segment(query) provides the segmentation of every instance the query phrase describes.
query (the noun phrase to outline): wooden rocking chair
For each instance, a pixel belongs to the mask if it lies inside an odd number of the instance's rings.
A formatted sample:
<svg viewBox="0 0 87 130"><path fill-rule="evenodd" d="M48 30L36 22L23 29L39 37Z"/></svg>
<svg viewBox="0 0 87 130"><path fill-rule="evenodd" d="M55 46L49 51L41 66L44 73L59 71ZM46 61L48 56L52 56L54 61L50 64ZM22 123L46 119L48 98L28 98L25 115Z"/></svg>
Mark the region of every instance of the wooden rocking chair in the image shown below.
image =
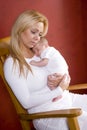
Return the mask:
<svg viewBox="0 0 87 130"><path fill-rule="evenodd" d="M69 109L59 110L51 111L43 112L32 114L27 113L27 112L21 105L18 101L13 93L10 88L6 81L5 81L3 73L3 64L5 60L5 59L9 54L9 50L7 46L8 43L9 45L9 41L10 37L6 37L8 38L4 38L0 40L0 75L1 75L6 86L6 88L8 92L9 93L15 108L19 117L19 119L21 123L23 130L31 130L31 121L35 119L44 118L62 118L60 117L65 118L67 118L68 122L69 130L80 130L78 122L77 117L81 115L82 112L80 108L76 109ZM78 85L74 85L69 87L70 90L83 89L87 88L87 84L80 84Z"/></svg>

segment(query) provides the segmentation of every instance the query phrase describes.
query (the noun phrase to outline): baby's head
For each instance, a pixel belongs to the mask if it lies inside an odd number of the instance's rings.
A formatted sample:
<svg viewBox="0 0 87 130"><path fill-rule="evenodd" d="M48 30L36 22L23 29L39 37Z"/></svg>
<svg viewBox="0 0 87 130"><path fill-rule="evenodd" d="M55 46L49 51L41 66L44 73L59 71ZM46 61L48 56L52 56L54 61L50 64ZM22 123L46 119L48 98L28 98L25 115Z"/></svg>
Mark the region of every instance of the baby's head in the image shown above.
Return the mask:
<svg viewBox="0 0 87 130"><path fill-rule="evenodd" d="M43 51L49 46L48 43L48 42L45 38L41 38L41 39L33 48L34 53L35 51L36 56L40 56Z"/></svg>

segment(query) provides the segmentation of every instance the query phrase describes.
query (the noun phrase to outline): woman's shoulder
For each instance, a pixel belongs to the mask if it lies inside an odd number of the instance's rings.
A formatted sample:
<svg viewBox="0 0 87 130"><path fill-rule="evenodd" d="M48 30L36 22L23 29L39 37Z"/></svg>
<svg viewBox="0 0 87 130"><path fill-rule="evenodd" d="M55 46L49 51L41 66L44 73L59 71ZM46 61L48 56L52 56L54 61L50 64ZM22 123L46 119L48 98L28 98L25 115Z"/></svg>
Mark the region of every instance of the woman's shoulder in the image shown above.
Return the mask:
<svg viewBox="0 0 87 130"><path fill-rule="evenodd" d="M10 56L8 56L5 61L4 64L3 68L5 72L6 71L8 70L9 73L13 68L14 61L12 57Z"/></svg>
<svg viewBox="0 0 87 130"><path fill-rule="evenodd" d="M3 69L5 78L7 79L9 76L9 74L10 76L12 71L13 65L13 59L10 55L9 57L7 57L4 63Z"/></svg>
<svg viewBox="0 0 87 130"><path fill-rule="evenodd" d="M5 61L4 64L5 65L9 65L13 64L13 58L10 56L8 56Z"/></svg>

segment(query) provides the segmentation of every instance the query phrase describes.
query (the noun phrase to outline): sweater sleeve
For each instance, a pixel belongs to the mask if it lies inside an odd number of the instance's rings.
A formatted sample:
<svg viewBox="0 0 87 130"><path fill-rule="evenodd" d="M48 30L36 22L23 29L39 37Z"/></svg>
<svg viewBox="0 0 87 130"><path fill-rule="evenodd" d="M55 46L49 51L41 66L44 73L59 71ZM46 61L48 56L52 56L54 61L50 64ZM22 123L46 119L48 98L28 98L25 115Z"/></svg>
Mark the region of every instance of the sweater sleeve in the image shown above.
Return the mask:
<svg viewBox="0 0 87 130"><path fill-rule="evenodd" d="M28 109L32 107L35 107L44 103L49 102L47 101L51 100L57 96L62 94L63 92L63 90L59 87L58 87L54 90L52 91L48 89L50 88L46 87L43 89L45 90L41 90L37 92L38 91L30 92L28 86L26 82L26 78L24 76L20 76L19 73L18 67L16 70L16 67L14 71L13 68L13 63L12 59L9 59L5 62L4 67L4 72L5 78L12 90L15 95L16 96L18 100L25 109Z"/></svg>

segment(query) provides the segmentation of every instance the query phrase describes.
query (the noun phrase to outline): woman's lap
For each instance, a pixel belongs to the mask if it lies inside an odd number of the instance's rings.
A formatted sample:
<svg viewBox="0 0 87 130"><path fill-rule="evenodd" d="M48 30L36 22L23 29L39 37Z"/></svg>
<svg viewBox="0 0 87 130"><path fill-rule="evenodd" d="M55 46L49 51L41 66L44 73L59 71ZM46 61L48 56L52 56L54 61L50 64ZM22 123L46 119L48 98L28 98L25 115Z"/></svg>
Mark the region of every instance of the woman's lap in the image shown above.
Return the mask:
<svg viewBox="0 0 87 130"><path fill-rule="evenodd" d="M77 108L81 108L82 109L82 113L81 116L78 117L78 119L80 127L81 130L86 130L87 128L86 129L87 125L87 94L76 94L70 93L70 94L72 98L72 107Z"/></svg>
<svg viewBox="0 0 87 130"><path fill-rule="evenodd" d="M35 127L36 125L36 130L69 130L67 123L67 119L65 118L48 118L44 119L40 119L38 122L38 124L36 121L35 125L36 123Z"/></svg>
<svg viewBox="0 0 87 130"><path fill-rule="evenodd" d="M72 100L72 107L76 107L80 108L84 111L87 112L87 95L85 94L76 94L70 93Z"/></svg>
<svg viewBox="0 0 87 130"><path fill-rule="evenodd" d="M86 125L87 127L86 123L87 125L87 95L85 94L83 95L70 93L70 96L72 100L72 107L75 108L81 108L83 112L81 116L78 117L78 119L80 127L81 130L86 130ZM59 129L64 130L68 130L67 120L63 118L51 118L49 119L41 119L35 122L37 129L38 130L59 130L57 129L61 130Z"/></svg>

